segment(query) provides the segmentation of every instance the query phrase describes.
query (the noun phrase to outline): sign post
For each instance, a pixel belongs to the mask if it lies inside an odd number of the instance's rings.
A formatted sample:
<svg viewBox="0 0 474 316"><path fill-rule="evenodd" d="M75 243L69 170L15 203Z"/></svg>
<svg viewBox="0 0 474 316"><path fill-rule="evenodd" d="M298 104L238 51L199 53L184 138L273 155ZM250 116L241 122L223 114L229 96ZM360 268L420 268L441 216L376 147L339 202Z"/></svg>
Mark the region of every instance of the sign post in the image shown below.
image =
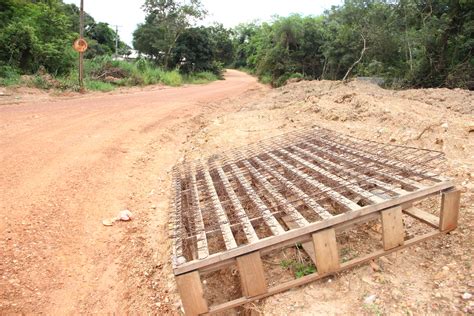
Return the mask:
<svg viewBox="0 0 474 316"><path fill-rule="evenodd" d="M84 72L84 67L83 62L84 52L87 48L87 44L86 42L85 49L78 49L79 55L79 81L80 91L81 93L85 91L83 82ZM84 36L84 0L80 0L80 38L77 42L81 42L85 43Z"/></svg>

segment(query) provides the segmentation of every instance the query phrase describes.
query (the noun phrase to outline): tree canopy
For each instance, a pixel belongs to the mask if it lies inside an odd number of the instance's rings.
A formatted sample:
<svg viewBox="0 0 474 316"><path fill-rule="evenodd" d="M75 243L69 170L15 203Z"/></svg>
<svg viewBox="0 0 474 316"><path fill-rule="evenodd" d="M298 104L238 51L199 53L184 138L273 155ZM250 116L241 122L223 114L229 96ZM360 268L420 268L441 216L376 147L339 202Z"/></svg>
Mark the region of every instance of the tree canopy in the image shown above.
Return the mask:
<svg viewBox="0 0 474 316"><path fill-rule="evenodd" d="M72 42L78 37L79 25L79 9L73 4L65 4L60 0L40 0L36 1L18 0L3 0L0 4L0 65L7 65L21 70L22 73L34 73L42 66L51 74L66 73L74 66L76 53L72 49ZM97 22L89 15L85 13L85 36L89 43L89 49L86 54L86 58L91 58L100 55L111 55L115 49L115 32L105 23ZM120 47L126 50L128 46L120 41Z"/></svg>
<svg viewBox="0 0 474 316"><path fill-rule="evenodd" d="M409 0L390 1L386 0L346 0L342 6L332 8L320 16L309 16L291 15L287 17L276 17L272 23L250 24L240 25L234 29L235 66L251 68L261 77L268 76L274 85L281 85L291 76L297 74L302 77L320 79L342 79L346 76L372 76L381 77L395 86L436 87L461 87L474 89L474 2L465 0L441 0L437 1Z"/></svg>

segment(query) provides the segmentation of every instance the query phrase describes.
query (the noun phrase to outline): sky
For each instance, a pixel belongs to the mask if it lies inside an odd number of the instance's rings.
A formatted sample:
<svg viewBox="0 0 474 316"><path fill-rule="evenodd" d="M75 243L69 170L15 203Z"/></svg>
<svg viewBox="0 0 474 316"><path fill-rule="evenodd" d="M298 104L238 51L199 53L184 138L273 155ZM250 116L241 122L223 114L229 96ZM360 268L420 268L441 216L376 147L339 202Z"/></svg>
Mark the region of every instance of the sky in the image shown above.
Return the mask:
<svg viewBox="0 0 474 316"><path fill-rule="evenodd" d="M255 20L268 21L275 15L286 16L292 13L299 13L305 15L317 15L322 13L333 6L342 4L343 0L240 0L236 1L214 0L202 0L203 5L207 9L209 14L203 22L204 25L208 25L214 22L222 23L227 28L233 27L240 23L251 22ZM123 41L131 45L133 37L132 35L138 24L144 22L145 14L141 8L144 0L84 0L84 10L92 16L96 21L109 23L115 30L115 25L119 26L118 30L120 36ZM80 0L63 0L67 3L75 3L78 7Z"/></svg>

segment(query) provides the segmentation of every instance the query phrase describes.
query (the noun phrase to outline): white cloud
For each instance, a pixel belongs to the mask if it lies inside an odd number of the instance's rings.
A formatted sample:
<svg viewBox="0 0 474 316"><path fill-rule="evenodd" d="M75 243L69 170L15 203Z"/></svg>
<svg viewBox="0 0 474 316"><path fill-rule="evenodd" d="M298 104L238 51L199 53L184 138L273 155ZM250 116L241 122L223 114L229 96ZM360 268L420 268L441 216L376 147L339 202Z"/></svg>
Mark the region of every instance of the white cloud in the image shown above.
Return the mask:
<svg viewBox="0 0 474 316"><path fill-rule="evenodd" d="M205 24L210 24L215 21L223 24L227 27L232 27L243 22L250 22L254 20L269 21L273 15L287 16L292 13L299 13L305 15L317 15L334 5L340 5L343 0L322 0L318 1L304 0L244 0L234 1L212 0L202 0L202 2L209 12L209 16L204 21ZM136 1L120 0L84 0L85 11L89 13L96 21L106 22L115 28L115 25L119 25L119 33L122 39L130 45L132 42L132 35L138 24L144 22L145 14L141 8L144 2L143 0ZM66 3L74 3L79 6L79 0L65 0Z"/></svg>

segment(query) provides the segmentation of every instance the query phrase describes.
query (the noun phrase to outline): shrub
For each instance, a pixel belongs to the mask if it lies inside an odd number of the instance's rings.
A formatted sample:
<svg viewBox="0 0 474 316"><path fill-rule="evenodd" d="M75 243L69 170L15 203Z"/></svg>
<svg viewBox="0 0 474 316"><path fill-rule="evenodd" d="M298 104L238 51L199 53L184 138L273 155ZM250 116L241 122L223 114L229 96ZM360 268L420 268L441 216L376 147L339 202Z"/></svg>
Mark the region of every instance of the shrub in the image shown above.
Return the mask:
<svg viewBox="0 0 474 316"><path fill-rule="evenodd" d="M6 65L0 65L0 85L7 86L13 85L17 85L21 83L20 77L19 70L13 67Z"/></svg>
<svg viewBox="0 0 474 316"><path fill-rule="evenodd" d="M86 80L85 82L85 86L88 90L97 91L107 92L111 91L115 89L114 85L113 85L109 83L96 80Z"/></svg>
<svg viewBox="0 0 474 316"><path fill-rule="evenodd" d="M163 72L161 78L161 82L165 84L165 85L174 86L178 86L182 85L182 77L180 73L178 71L174 70L174 71Z"/></svg>

